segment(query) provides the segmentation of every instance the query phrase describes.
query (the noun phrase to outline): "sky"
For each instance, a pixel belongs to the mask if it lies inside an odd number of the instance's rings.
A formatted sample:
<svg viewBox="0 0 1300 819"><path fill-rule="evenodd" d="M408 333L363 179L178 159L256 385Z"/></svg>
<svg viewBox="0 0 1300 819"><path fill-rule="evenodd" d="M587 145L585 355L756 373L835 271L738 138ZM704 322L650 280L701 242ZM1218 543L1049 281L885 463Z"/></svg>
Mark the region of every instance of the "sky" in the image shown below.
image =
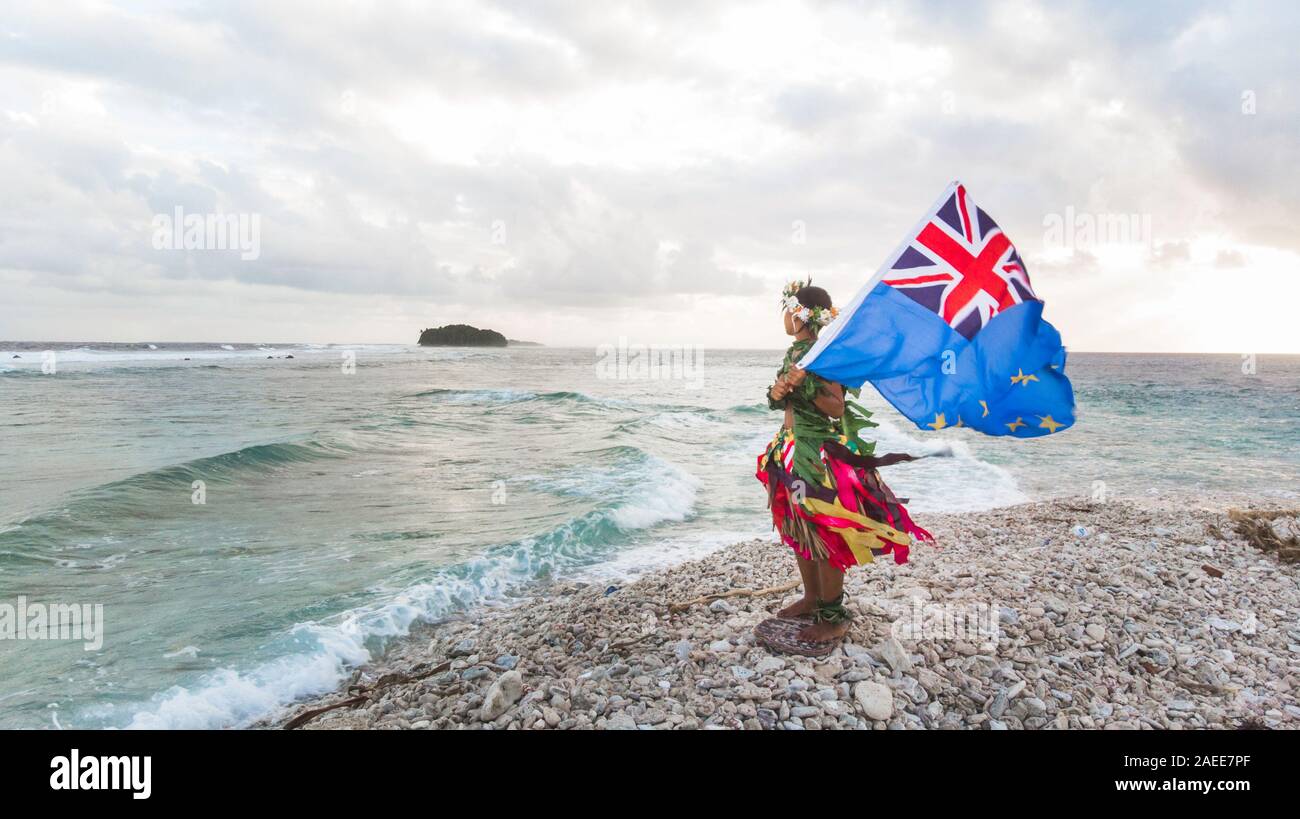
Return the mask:
<svg viewBox="0 0 1300 819"><path fill-rule="evenodd" d="M1300 298L1300 48L1300 5L1293 2L671 2L369 2L4 2L0 36L0 340L414 343L421 328L462 322L553 345L647 344L782 348L779 300L785 282L810 276L843 305L876 270L950 181L958 178L1017 246L1051 321L1073 351L1300 352L1295 307ZM243 229L173 246L179 216L232 215Z"/></svg>

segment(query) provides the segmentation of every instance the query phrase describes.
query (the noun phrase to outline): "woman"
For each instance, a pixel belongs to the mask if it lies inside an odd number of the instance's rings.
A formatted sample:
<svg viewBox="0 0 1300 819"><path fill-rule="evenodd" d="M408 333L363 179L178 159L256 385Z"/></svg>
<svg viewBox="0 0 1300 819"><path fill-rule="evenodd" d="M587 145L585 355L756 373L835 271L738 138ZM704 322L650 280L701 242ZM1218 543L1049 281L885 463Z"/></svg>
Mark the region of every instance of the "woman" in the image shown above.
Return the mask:
<svg viewBox="0 0 1300 819"><path fill-rule="evenodd" d="M873 458L874 443L861 440L858 431L871 426L870 413L845 398L845 387L794 366L815 343L818 331L837 315L826 291L808 283L792 282L782 294L783 319L786 333L794 337L776 380L768 392L769 408L784 411L784 424L759 459L757 477L766 485L774 526L796 554L804 596L755 629L760 640L776 649L815 656L829 653L848 630L851 615L843 603L843 572L850 566L871 562L875 554L892 554L898 564L906 561L911 538L928 541L933 537L913 523L903 505L878 476L877 467L908 460L912 456L894 454ZM851 389L847 391L856 399L859 390Z"/></svg>

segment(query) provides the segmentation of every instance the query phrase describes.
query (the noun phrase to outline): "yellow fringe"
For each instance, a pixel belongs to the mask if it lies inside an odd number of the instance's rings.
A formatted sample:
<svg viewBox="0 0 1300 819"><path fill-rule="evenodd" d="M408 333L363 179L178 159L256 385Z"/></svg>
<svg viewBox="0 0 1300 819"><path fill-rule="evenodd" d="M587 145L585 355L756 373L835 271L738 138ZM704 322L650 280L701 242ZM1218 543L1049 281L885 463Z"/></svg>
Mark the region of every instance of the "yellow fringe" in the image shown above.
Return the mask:
<svg viewBox="0 0 1300 819"><path fill-rule="evenodd" d="M790 510L783 523L783 533L791 537L798 543L808 550L813 560L821 561L829 559L829 552L824 542L813 525L797 514L795 504L788 493L787 500Z"/></svg>
<svg viewBox="0 0 1300 819"><path fill-rule="evenodd" d="M860 565L874 561L872 549L885 549L892 543L910 543L910 537L888 525L847 509L837 500L833 503L827 503L816 498L805 498L805 505L811 512L850 520L862 528L844 527L826 527L830 530L842 536Z"/></svg>

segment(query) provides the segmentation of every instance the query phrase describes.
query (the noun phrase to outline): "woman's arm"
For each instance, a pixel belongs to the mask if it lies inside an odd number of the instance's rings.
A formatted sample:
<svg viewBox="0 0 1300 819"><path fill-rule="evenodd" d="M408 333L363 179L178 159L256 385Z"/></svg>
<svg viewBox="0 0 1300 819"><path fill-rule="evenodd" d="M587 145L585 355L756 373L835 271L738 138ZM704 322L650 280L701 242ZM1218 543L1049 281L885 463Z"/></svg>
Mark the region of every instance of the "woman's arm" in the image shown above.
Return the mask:
<svg viewBox="0 0 1300 819"><path fill-rule="evenodd" d="M826 382L816 395L813 402L817 409L833 419L843 417L845 406L843 386L835 382Z"/></svg>
<svg viewBox="0 0 1300 819"><path fill-rule="evenodd" d="M843 386L836 382L824 381L814 398L813 402L817 409L828 416L834 418L841 418L845 410ZM803 383L807 374L806 370L794 366L785 378L792 387L796 387Z"/></svg>

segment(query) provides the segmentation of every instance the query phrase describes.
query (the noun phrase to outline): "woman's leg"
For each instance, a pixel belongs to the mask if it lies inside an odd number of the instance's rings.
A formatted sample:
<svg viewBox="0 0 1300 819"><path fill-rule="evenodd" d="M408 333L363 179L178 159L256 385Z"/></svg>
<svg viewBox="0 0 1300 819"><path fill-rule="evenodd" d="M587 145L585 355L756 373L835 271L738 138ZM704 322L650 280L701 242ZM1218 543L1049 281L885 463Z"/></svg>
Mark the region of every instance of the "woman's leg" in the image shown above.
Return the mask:
<svg viewBox="0 0 1300 819"><path fill-rule="evenodd" d="M825 601L831 601L839 597L842 593L845 573L834 566L828 561L823 561L817 564L819 571L818 586L820 593L820 600Z"/></svg>
<svg viewBox="0 0 1300 819"><path fill-rule="evenodd" d="M815 608L820 594L820 574L817 562L796 556L803 587L803 598L777 612L779 617L793 617L806 614L811 614Z"/></svg>
<svg viewBox="0 0 1300 819"><path fill-rule="evenodd" d="M836 568L828 560L817 563L818 575L819 602L824 603L833 602L840 598L843 592L844 572ZM847 633L849 626L848 620L836 623L825 621L816 622L801 631L799 636L803 639L818 641L837 639Z"/></svg>

